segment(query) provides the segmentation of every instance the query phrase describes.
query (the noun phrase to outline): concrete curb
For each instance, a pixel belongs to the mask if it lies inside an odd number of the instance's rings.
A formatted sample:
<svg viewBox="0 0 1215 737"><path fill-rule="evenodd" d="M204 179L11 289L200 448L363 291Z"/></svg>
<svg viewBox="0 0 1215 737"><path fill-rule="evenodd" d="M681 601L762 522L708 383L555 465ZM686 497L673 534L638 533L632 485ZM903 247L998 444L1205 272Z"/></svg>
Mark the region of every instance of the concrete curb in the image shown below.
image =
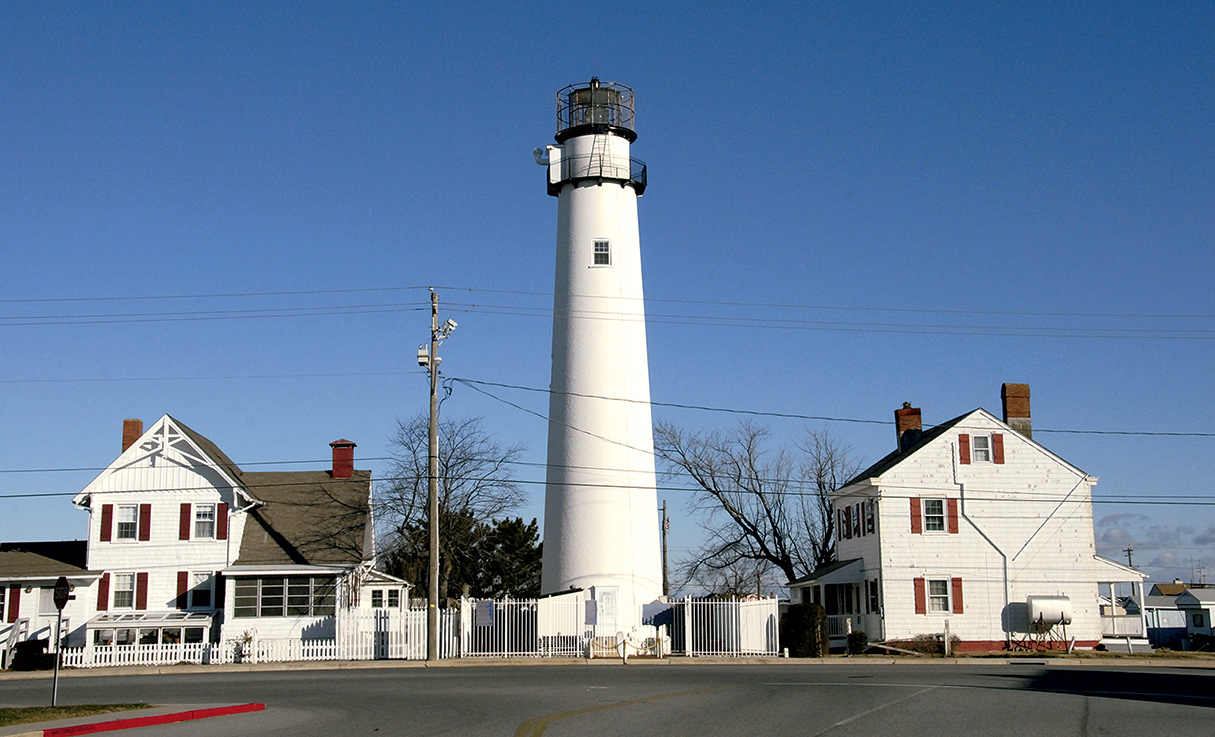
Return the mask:
<svg viewBox="0 0 1215 737"><path fill-rule="evenodd" d="M1183 659L1132 657L962 657L958 658L873 656L812 658L754 657L700 657L688 658L680 656L657 659L630 657L628 667L719 665L851 666L880 665L978 666L999 664L1086 667L1129 667L1215 669L1215 659ZM142 675L199 674L364 669L448 668L575 665L594 666L621 666L620 658L518 658L466 658L442 660L437 662L391 660L325 661L297 661L250 664L145 666L130 666L61 670L60 678ZM27 679L51 679L51 671L0 672L0 681Z"/></svg>
<svg viewBox="0 0 1215 737"><path fill-rule="evenodd" d="M203 719L220 716L261 711L267 708L261 702L200 709L191 709L144 716L115 719L111 718L96 721L58 726L46 726L42 728L19 733L9 733L4 737L70 737L149 726ZM111 714L95 715L99 717L111 717L124 712L116 712ZM45 722L42 724L51 725L56 722ZM80 720L86 720L94 717L84 717Z"/></svg>

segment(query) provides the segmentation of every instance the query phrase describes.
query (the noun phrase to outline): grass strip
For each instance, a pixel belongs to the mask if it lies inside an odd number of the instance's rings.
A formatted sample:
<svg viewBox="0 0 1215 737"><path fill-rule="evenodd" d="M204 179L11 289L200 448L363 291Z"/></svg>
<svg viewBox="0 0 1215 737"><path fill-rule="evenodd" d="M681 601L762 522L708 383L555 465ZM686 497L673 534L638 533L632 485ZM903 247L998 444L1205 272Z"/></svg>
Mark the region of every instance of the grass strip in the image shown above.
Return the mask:
<svg viewBox="0 0 1215 737"><path fill-rule="evenodd" d="M84 705L0 708L0 727L37 722L65 719L148 708L152 705L142 704L90 704Z"/></svg>

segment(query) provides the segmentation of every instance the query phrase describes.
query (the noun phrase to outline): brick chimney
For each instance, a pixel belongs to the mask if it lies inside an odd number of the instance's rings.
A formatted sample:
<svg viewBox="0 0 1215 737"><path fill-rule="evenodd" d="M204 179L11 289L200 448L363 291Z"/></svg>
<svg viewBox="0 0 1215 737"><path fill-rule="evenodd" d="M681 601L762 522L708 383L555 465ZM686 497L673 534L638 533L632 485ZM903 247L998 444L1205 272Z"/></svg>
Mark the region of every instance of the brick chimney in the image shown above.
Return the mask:
<svg viewBox="0 0 1215 737"><path fill-rule="evenodd" d="M332 468L331 475L333 479L342 478L347 479L352 478L353 470L353 459L355 443L345 439L340 439L330 443L332 450Z"/></svg>
<svg viewBox="0 0 1215 737"><path fill-rule="evenodd" d="M126 450L143 435L143 424L141 419L124 419L123 423L122 446L122 451Z"/></svg>
<svg viewBox="0 0 1215 737"><path fill-rule="evenodd" d="M1010 383L1003 383L1001 390L1001 395L1003 410L1003 421L1013 429L1027 437L1032 439L1032 426L1030 410L1030 388L1028 384Z"/></svg>
<svg viewBox="0 0 1215 737"><path fill-rule="evenodd" d="M899 450L905 450L920 439L922 427L921 412L920 408L915 408L905 401L902 408L895 411L896 432Z"/></svg>

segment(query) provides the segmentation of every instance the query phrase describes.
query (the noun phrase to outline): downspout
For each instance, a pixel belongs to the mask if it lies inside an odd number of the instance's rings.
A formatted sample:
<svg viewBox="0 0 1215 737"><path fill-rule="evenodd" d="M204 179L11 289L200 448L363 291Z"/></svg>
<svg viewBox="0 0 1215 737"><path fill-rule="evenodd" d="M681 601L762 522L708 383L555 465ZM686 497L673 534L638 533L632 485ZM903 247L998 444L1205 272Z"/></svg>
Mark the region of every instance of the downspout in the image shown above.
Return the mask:
<svg viewBox="0 0 1215 737"><path fill-rule="evenodd" d="M1008 556L984 531L966 512L966 494L965 485L960 481L958 472L957 453L951 452L954 481L959 490L959 514L1000 556L1002 560L1002 571L1004 606L1002 612L1002 627L1005 632L1006 646L1011 646L1011 631L1005 623L1008 613L1008 608L1011 602L1010 591L1009 562Z"/></svg>

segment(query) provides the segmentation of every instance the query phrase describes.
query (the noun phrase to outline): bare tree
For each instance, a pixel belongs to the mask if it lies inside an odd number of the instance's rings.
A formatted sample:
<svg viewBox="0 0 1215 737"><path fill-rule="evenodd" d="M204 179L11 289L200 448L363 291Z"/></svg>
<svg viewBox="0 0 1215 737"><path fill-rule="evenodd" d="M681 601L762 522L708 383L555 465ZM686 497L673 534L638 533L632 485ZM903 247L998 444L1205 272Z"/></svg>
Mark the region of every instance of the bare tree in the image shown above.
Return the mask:
<svg viewBox="0 0 1215 737"><path fill-rule="evenodd" d="M700 560L690 558L681 561L676 570L679 583L677 588L703 591L715 595L733 597L743 597L753 595L763 595L784 587L786 580L782 572L766 561L742 559L732 564L717 568L699 564Z"/></svg>
<svg viewBox="0 0 1215 737"><path fill-rule="evenodd" d="M511 469L524 450L523 445L500 446L485 433L480 418L444 419L439 423L438 476L441 591L458 593L462 585L469 582L471 566L475 565L475 538L495 520L522 505L524 497ZM427 560L429 421L424 413L407 421L399 421L392 445L389 478L377 487L376 506L382 550L390 571L425 588Z"/></svg>
<svg viewBox="0 0 1215 737"><path fill-rule="evenodd" d="M812 493L801 505L803 533L810 546L813 559L812 570L834 561L835 536L834 517L830 494L841 487L861 470L860 463L850 457L852 448L844 445L826 429L808 429L797 447L801 453L800 471L802 487Z"/></svg>
<svg viewBox="0 0 1215 737"><path fill-rule="evenodd" d="M703 545L683 567L685 582L729 581L733 571L746 570L749 562L776 568L790 581L833 559L834 527L829 495L858 469L849 457L849 450L825 431L809 431L798 447L800 458L785 448L769 449L769 430L745 421L729 432L691 433L669 423L656 424L654 445L667 477L690 479L699 492L694 508L703 514L702 525L707 536Z"/></svg>

